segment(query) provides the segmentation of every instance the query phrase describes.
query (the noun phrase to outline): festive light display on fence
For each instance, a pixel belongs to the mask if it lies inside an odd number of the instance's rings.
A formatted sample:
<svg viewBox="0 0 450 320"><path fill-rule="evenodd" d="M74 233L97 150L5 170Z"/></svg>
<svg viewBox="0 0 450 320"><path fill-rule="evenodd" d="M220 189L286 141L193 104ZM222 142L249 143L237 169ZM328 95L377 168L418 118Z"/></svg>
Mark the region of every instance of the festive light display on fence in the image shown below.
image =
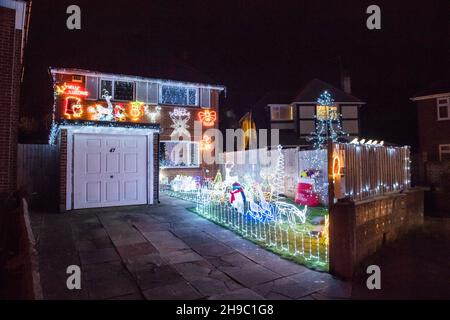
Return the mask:
<svg viewBox="0 0 450 320"><path fill-rule="evenodd" d="M367 143L365 139L361 139L359 142L358 138L355 138L349 143L354 144L367 145L378 146L382 146L384 145L384 141L377 142L379 141L377 140L368 140Z"/></svg>
<svg viewBox="0 0 450 320"><path fill-rule="evenodd" d="M321 226L319 232L315 231L308 219L308 215L311 209L306 206L301 207L290 202L282 196L282 182L284 163L284 157L281 151L281 147L277 147L278 155L274 179L278 186L269 193L265 193L261 184L255 181L247 174L243 177L231 176L232 164L225 166L226 176L224 181L219 171L216 175L214 182L206 184L196 190L181 192L173 189L168 191L169 195L180 197L195 203L195 211L202 216L228 228L248 239L252 240L277 252L316 267L322 270L327 270L328 264L328 249L324 247L327 242L328 231L324 230L325 225ZM178 189L180 177L174 184Z"/></svg>
<svg viewBox="0 0 450 320"><path fill-rule="evenodd" d="M337 156L340 152L342 156L341 166L345 169L345 180L343 184L346 196L355 200L362 200L371 197L384 195L385 193L398 192L410 188L411 183L410 172L410 152L409 147L381 147L363 139L357 143L353 142L348 144L335 143L333 153ZM372 170L376 167L376 173Z"/></svg>

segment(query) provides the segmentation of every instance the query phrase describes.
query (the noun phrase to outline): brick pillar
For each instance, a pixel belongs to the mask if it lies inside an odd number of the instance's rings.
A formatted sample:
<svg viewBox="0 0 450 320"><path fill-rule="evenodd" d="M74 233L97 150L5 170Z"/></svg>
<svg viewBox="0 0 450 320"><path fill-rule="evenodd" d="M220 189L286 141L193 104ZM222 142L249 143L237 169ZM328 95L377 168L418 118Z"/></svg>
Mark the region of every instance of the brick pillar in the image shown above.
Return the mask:
<svg viewBox="0 0 450 320"><path fill-rule="evenodd" d="M19 109L19 96L21 81L21 76L22 64L21 60L22 50L22 30L16 28L16 10L0 6L0 87L1 85L0 97L0 193L12 193L16 188L17 180L17 144Z"/></svg>
<svg viewBox="0 0 450 320"><path fill-rule="evenodd" d="M350 201L340 202L333 205L330 211L329 219L329 259L330 273L339 277L346 279L351 279L353 275L353 269L355 261L355 214L356 212L354 203Z"/></svg>

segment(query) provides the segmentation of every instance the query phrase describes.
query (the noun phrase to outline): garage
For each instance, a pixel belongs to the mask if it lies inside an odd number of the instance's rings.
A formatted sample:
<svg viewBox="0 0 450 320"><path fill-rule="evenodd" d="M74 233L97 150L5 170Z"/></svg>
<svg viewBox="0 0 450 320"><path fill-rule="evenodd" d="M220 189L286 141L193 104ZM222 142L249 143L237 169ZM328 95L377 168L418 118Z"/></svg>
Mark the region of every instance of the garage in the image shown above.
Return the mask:
<svg viewBox="0 0 450 320"><path fill-rule="evenodd" d="M74 134L74 159L73 163L74 189L74 209L128 205L147 204L147 136L131 135L126 136L118 135Z"/></svg>

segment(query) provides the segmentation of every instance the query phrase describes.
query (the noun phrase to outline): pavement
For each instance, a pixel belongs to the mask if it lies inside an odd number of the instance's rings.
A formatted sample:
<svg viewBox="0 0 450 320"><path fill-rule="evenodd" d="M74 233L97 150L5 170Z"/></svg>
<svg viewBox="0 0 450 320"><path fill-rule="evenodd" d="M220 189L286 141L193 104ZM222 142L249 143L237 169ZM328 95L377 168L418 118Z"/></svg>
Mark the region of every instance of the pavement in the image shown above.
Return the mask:
<svg viewBox="0 0 450 320"><path fill-rule="evenodd" d="M335 278L327 273L318 272L286 260L187 210L193 204L182 200L162 196L160 204L149 206L123 207L82 210L64 214L32 213L32 226L39 245L40 274L44 299L147 299L151 300L172 299L194 300L201 299L256 299L350 299L352 284ZM68 290L66 283L68 276L66 270L71 264L81 267L81 290Z"/></svg>
<svg viewBox="0 0 450 320"><path fill-rule="evenodd" d="M314 271L284 259L187 210L193 203L161 196L161 204L150 206L120 207L83 210L62 214L32 213L32 227L38 243L41 283L45 299L179 299L185 300L210 299L298 299L302 300L345 299L450 299L450 219L426 217L424 225L400 239L388 244L366 260L352 282L344 282L326 273ZM381 290L367 290L365 267L375 264L381 267ZM68 290L66 283L68 276L66 270L71 264L81 267L81 290Z"/></svg>

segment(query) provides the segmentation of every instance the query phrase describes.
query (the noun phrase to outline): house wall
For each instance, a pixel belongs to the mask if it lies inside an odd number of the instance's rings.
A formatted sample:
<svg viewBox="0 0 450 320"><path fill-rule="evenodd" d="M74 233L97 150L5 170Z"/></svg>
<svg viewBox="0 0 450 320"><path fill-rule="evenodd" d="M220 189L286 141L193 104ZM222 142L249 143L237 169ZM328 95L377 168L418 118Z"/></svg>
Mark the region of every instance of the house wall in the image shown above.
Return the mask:
<svg viewBox="0 0 450 320"><path fill-rule="evenodd" d="M191 140L200 141L205 131L212 128L217 129L219 128L219 92L215 90L211 90L211 106L210 110L215 110L217 117L214 126L208 127L202 126L201 135L196 135L194 129L195 121L199 121L198 114L204 109L197 107L185 107L191 114L190 119L187 124L190 127L187 129L191 135ZM218 164L213 164L209 165L201 162L199 168L165 168L161 169L162 174L170 180L174 178L177 175L199 176L213 179L218 169ZM171 134L174 129L170 127L173 123L169 116L169 112L172 112L175 106L162 106L162 111L160 123L161 127L161 131L160 140L163 141L171 140ZM203 154L208 151L200 151L201 158L203 158Z"/></svg>
<svg viewBox="0 0 450 320"><path fill-rule="evenodd" d="M191 141L201 141L204 132L208 129L213 128L219 129L219 98L220 90L209 89L210 99L210 105L208 109L216 112L216 120L214 126L205 127L203 125L199 134L195 134L194 127L194 121L199 121L199 113L205 110L202 105L190 107L188 106L180 106L157 104L161 107L160 116L156 119L156 123L160 125L161 129L161 133L159 137L159 141L164 141L171 140L172 127L173 123L170 114L175 108L186 108L190 113L190 119L187 124L189 126L188 130L191 136ZM171 179L180 174L187 175L209 177L213 178L218 168L216 164L210 165L202 164L197 168L168 168L162 169L165 176ZM57 95L55 101L56 119L68 118L64 114L65 95ZM73 83L72 76L77 73L70 74L54 72L54 77L55 85L62 85L65 83ZM88 105L100 104L106 106L105 100L94 100L86 98L82 98L81 103ZM113 105L120 103L125 106L132 101L119 101L111 100ZM82 82L78 83L82 88L86 88L86 77L82 77ZM86 119L84 114L81 118L85 120L93 120L91 119ZM77 120L73 116L71 120ZM157 159L159 161L159 150ZM120 76L116 80L120 80ZM138 119L137 123L141 122Z"/></svg>
<svg viewBox="0 0 450 320"><path fill-rule="evenodd" d="M298 137L304 139L309 136L315 129L316 104L294 104L294 117L292 121L274 121L270 120L271 129L280 129L280 141L288 141L283 135L287 136L288 135L292 136L293 132ZM341 104L337 102L338 108L338 112L342 114L341 123L343 130L349 134L349 140L359 136L360 131L359 110L359 105L346 103ZM269 107L269 118L270 116L270 105ZM292 144L296 144L294 140Z"/></svg>
<svg viewBox="0 0 450 320"><path fill-rule="evenodd" d="M3 7L4 3L0 3L0 35L0 88L1 86L0 96L0 193L14 191L16 187L17 138L18 132L19 96L20 91L22 62L22 42L23 24L18 18L24 18L15 12L18 10L23 10L19 7L25 5L19 2L16 9ZM6 1L5 4L13 5L13 3Z"/></svg>
<svg viewBox="0 0 450 320"><path fill-rule="evenodd" d="M436 99L428 99L426 100L420 100L416 102L417 106L419 137L419 148L420 152L425 153L424 158L425 161L439 161L439 144L450 144L450 120L437 120L437 103Z"/></svg>

